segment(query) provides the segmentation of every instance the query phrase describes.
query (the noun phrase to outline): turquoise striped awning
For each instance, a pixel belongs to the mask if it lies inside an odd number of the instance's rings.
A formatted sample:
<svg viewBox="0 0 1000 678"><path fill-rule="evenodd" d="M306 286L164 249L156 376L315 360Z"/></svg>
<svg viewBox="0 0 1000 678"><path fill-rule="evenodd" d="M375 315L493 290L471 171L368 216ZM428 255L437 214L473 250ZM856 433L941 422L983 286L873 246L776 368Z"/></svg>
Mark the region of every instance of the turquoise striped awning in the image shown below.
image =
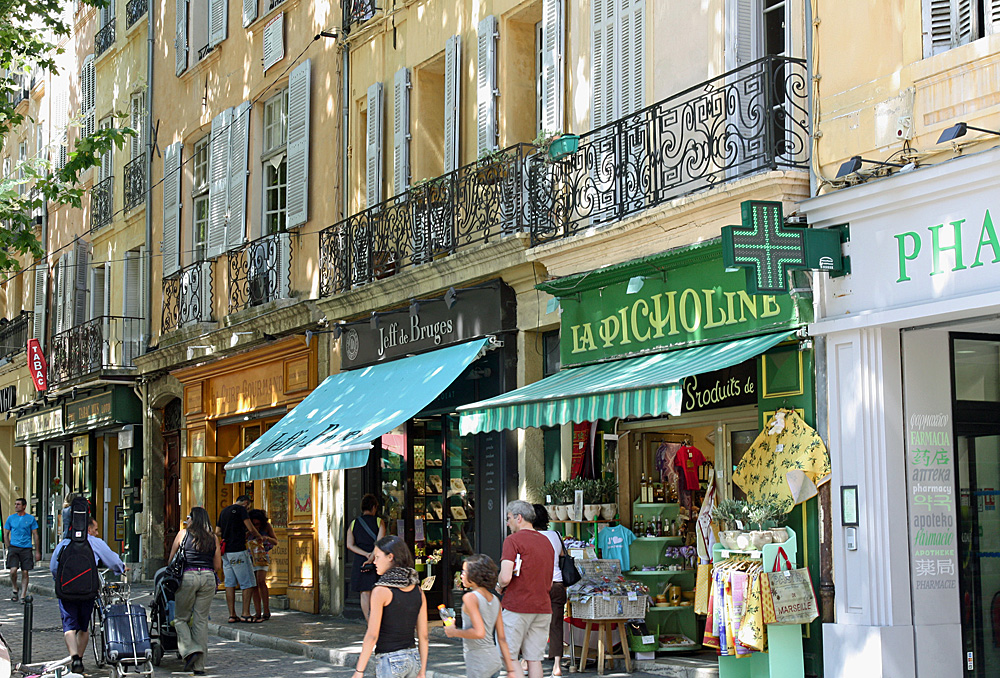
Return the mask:
<svg viewBox="0 0 1000 678"><path fill-rule="evenodd" d="M389 362L340 373L329 377L281 420L225 465L227 483L242 482L364 466L367 462L371 441L392 430L418 413L446 389L479 354L488 339L472 341Z"/></svg>
<svg viewBox="0 0 1000 678"><path fill-rule="evenodd" d="M608 420L617 418L681 414L681 382L687 377L733 366L763 353L787 338L791 333L782 332L619 360L563 370L537 382L490 399L459 407L461 435L497 430L549 426L573 422Z"/></svg>

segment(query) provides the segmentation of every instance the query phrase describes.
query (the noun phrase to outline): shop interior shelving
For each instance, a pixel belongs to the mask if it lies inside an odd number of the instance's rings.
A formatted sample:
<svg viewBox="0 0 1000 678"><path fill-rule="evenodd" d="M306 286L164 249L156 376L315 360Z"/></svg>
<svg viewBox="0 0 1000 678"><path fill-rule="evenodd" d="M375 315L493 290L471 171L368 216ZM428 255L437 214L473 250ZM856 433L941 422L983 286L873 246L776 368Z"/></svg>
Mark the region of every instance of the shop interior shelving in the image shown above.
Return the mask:
<svg viewBox="0 0 1000 678"><path fill-rule="evenodd" d="M665 549L670 546L683 546L684 536L647 537L638 535L630 548L630 571L623 573L626 578L640 581L648 587L652 597L664 592L666 585L679 585L683 591L692 591L695 585L696 569L667 570L642 570L643 567L683 565L683 560L665 556ZM646 624L650 631L657 633L657 637L667 634L683 634L695 642L682 645L661 645L657 650L665 652L690 651L701 649L700 636L697 631L698 627L693 605L671 606L658 606L650 605L646 617ZM676 519L680 506L675 503L649 503L633 502L633 516L642 515L644 520L661 517L666 521Z"/></svg>

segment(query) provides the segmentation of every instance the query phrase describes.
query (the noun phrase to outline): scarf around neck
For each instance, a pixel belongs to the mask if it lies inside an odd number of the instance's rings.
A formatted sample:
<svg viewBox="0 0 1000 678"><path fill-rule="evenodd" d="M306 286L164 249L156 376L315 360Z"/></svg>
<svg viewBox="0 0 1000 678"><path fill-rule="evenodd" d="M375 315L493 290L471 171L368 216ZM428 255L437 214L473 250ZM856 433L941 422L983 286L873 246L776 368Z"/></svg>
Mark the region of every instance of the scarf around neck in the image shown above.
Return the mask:
<svg viewBox="0 0 1000 678"><path fill-rule="evenodd" d="M405 588L417 584L419 580L416 572L413 568L393 567L382 575L378 580L375 585L396 588Z"/></svg>

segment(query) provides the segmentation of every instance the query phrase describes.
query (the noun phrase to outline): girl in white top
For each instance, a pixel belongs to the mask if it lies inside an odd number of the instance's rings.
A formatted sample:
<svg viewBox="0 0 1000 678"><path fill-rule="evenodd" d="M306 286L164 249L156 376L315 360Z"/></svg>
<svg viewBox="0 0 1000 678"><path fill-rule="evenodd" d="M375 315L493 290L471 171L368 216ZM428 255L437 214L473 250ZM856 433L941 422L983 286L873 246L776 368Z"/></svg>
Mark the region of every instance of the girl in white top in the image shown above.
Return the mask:
<svg viewBox="0 0 1000 678"><path fill-rule="evenodd" d="M564 614L567 597L559 562L559 557L564 551L562 537L556 532L549 529L549 517L545 506L538 504L532 504L535 511L535 519L532 526L550 541L555 552L552 585L550 591L550 597L552 608L552 615L549 634L549 658L553 660L552 676L561 676L561 661L563 645L563 630Z"/></svg>
<svg viewBox="0 0 1000 678"><path fill-rule="evenodd" d="M506 640L499 599L493 594L499 571L494 561L486 555L476 553L465 560L462 571L462 585L471 591L463 595L462 604L463 628L459 629L453 625L445 626L444 631L448 637L463 639L463 653L467 678L491 678L506 666L508 678L519 678L523 675L518 665L513 661Z"/></svg>

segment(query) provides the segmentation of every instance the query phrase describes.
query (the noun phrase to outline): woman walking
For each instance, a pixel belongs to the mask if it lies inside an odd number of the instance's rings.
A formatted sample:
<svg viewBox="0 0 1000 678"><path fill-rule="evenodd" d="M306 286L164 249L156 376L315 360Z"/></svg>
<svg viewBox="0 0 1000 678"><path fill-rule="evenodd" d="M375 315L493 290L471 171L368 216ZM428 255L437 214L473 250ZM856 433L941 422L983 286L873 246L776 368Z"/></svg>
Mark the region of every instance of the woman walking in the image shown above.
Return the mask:
<svg viewBox="0 0 1000 678"><path fill-rule="evenodd" d="M347 549L354 553L351 586L353 591L359 592L361 605L364 616L367 622L370 616L372 590L378 577L373 564L373 552L376 542L386 536L385 522L376 517L378 502L373 494L365 494L361 502L361 515L350 524L347 533Z"/></svg>
<svg viewBox="0 0 1000 678"><path fill-rule="evenodd" d="M553 662L552 676L561 676L561 665L563 646L564 613L567 600L566 588L563 583L562 574L559 564L559 556L563 554L564 548L562 538L557 532L549 529L549 518L546 508L540 504L532 504L536 514L532 525L539 533L547 537L552 545L555 552L555 558L552 583L550 593L552 612L549 635L549 657Z"/></svg>
<svg viewBox="0 0 1000 678"><path fill-rule="evenodd" d="M269 590L267 582L267 576L270 564L270 551L278 542L277 537L266 513L260 509L249 510L249 517L256 530L261 535L260 539L247 539L256 580L256 587L251 595L257 611L255 619L259 621L264 621L270 618L269 597Z"/></svg>
<svg viewBox="0 0 1000 678"><path fill-rule="evenodd" d="M462 571L462 585L471 590L462 597L463 628L459 629L452 625L443 627L446 636L463 639L463 653L467 678L491 678L505 667L509 676L522 676L519 665L513 661L507 644L499 599L494 594L499 571L494 561L486 555L476 553L465 560Z"/></svg>
<svg viewBox="0 0 1000 678"><path fill-rule="evenodd" d="M178 650L185 661L184 671L193 671L195 675L205 675L205 655L207 651L208 620L211 603L217 587L216 571L222 567L219 540L213 532L207 511L202 507L193 507L186 523L186 528L179 532L172 545L168 562L172 560L178 549L182 549L185 567L181 585L175 595L175 619L174 624L178 640Z"/></svg>
<svg viewBox="0 0 1000 678"><path fill-rule="evenodd" d="M373 561L379 577L372 592L370 616L359 659L352 678L363 676L370 658L374 654L376 678L425 678L428 649L428 629L426 599L417 585L418 577L413 567L413 556L405 542L397 536L387 536L377 541L373 549ZM414 647L414 633L416 633L418 648Z"/></svg>

